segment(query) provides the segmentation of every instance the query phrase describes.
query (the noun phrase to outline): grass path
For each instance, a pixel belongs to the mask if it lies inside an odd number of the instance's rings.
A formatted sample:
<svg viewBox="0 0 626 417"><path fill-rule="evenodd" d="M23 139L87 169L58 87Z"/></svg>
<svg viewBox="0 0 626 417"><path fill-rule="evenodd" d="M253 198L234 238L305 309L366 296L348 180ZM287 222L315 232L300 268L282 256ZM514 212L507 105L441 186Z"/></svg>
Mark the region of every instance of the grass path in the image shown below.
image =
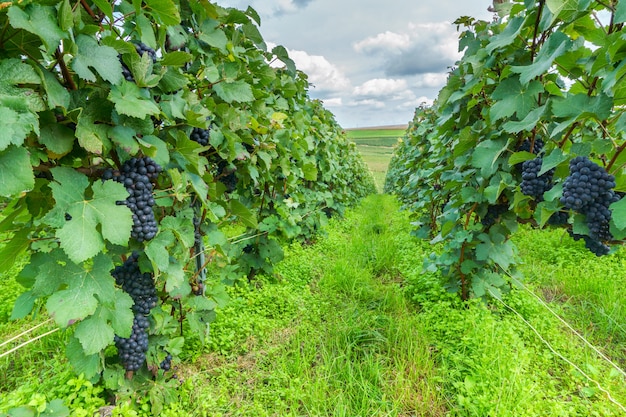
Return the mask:
<svg viewBox="0 0 626 417"><path fill-rule="evenodd" d="M163 417L261 416L354 417L462 416L466 417L626 416L626 386L624 374L611 366L554 317L529 292L517 290L503 296L503 302L474 300L464 304L443 289L438 274L422 272L422 260L434 247L410 236L410 220L392 196L372 195L340 221L332 220L324 236L311 246L291 245L273 277L261 277L250 284L244 282L230 289L231 302L219 312L211 330L211 342L206 346L188 339L180 363L175 364L175 374L183 381L176 398L158 414ZM623 253L603 258L588 257L578 242L562 241L560 234L524 229L514 237L522 255L528 288L548 300L554 309L618 364L625 365L623 343L626 339L626 262ZM0 362L0 412L18 404L63 398L74 416L93 416L106 402L106 392L75 376L61 353L67 337L59 332ZM137 408L123 403L114 410L114 416L151 416L147 398L135 398Z"/></svg>

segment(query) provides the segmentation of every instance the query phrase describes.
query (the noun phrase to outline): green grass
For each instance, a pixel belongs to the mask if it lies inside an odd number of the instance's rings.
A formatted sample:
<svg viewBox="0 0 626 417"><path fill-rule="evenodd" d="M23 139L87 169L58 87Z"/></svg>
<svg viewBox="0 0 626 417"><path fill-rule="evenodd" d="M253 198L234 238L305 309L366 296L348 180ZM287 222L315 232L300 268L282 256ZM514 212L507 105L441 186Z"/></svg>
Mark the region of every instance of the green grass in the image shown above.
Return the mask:
<svg viewBox="0 0 626 417"><path fill-rule="evenodd" d="M166 416L515 416L621 416L625 413L609 399L607 392L619 403L626 404L624 378L525 290L516 290L488 304L478 300L465 303L443 289L438 274L422 274L421 262L433 246L410 236L410 220L391 196L379 195L368 197L359 208L349 211L344 221L333 220L315 245L287 247L285 260L276 267L276 275L231 288L232 302L219 312L211 330L212 341L204 347L190 339L183 356L185 362L176 364L175 372L183 381L176 399L159 415ZM548 305L613 360L624 367L626 292L626 258L623 251L613 256L597 258L561 233L523 229L513 237L519 246L528 288L547 301ZM74 416L90 416L106 402L102 389L74 376L62 353L66 336L58 332L0 362L0 411L33 398L43 401L58 397L66 399ZM24 321L0 326L1 340L28 324ZM150 416L148 409L131 411L127 402L116 409L117 415ZM148 398L136 398L145 407Z"/></svg>
<svg viewBox="0 0 626 417"><path fill-rule="evenodd" d="M356 143L358 149L373 175L378 191L382 192L389 163L393 154L393 148L398 141L398 139L404 135L405 129L383 127L378 128L350 129L346 131L348 138Z"/></svg>

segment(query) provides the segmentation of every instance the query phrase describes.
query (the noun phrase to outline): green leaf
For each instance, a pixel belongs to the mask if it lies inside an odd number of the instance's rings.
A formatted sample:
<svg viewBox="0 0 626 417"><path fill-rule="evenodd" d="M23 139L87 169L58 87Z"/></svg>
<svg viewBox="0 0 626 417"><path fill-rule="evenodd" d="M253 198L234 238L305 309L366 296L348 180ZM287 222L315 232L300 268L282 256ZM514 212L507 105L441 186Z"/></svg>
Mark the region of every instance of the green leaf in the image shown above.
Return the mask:
<svg viewBox="0 0 626 417"><path fill-rule="evenodd" d="M34 304L37 298L31 291L26 291L19 296L16 300L14 305L10 319L15 320L23 318L27 316L33 310Z"/></svg>
<svg viewBox="0 0 626 417"><path fill-rule="evenodd" d="M144 0L149 12L155 19L159 23L166 26L171 26L179 24L181 20L178 8L174 2L170 0Z"/></svg>
<svg viewBox="0 0 626 417"><path fill-rule="evenodd" d="M174 234L169 230L164 231L160 231L158 235L149 242L145 249L145 253L158 269L162 271L167 270L170 260L170 256L167 248L174 244L175 240Z"/></svg>
<svg viewBox="0 0 626 417"><path fill-rule="evenodd" d="M552 108L554 116L565 118L572 121L577 120L582 118L593 117L597 120L605 120L610 116L613 106L613 100L609 96L602 94L590 97L586 94L569 95L563 98L558 98L553 100Z"/></svg>
<svg viewBox="0 0 626 417"><path fill-rule="evenodd" d="M70 93L60 83L54 75L43 67L38 67L37 69L42 79L42 84L46 91L46 95L49 107L52 108L58 107L65 108L69 107L70 101Z"/></svg>
<svg viewBox="0 0 626 417"><path fill-rule="evenodd" d="M0 97L0 120L2 120L2 129L0 129L0 151L6 150L11 144L20 146L31 132L39 133L39 121L37 116L30 110L26 101L18 98L4 98Z"/></svg>
<svg viewBox="0 0 626 417"><path fill-rule="evenodd" d="M31 190L35 184L34 173L30 161L29 155L26 149L12 146L0 152L0 196L9 197Z"/></svg>
<svg viewBox="0 0 626 417"><path fill-rule="evenodd" d="M612 213L612 220L615 225L618 229L622 230L626 229L626 198L622 198L617 202L611 204L610 209Z"/></svg>
<svg viewBox="0 0 626 417"><path fill-rule="evenodd" d="M522 131L531 131L536 125L543 115L547 107L548 106L544 105L537 108L528 113L528 114L523 120L519 121L509 121L503 125L503 130L509 133L518 133Z"/></svg>
<svg viewBox="0 0 626 417"><path fill-rule="evenodd" d="M228 103L237 102L250 102L254 100L254 96L250 85L241 79L233 82L222 82L215 85L214 90L218 96Z"/></svg>
<svg viewBox="0 0 626 417"><path fill-rule="evenodd" d="M526 66L513 66L512 71L520 74L520 80L522 84L526 84L531 80L547 72L552 65L555 59L562 55L570 49L572 45L572 41L568 36L561 32L553 32L535 58L534 62L530 65Z"/></svg>
<svg viewBox="0 0 626 417"><path fill-rule="evenodd" d="M125 246L128 242L132 225L132 214L128 208L124 206L117 205L116 201L123 201L128 197L128 193L123 185L113 181L96 182L92 185L93 197L89 199L85 197L88 181L86 176L66 167L58 167L51 170L56 181L50 184L57 205L50 214L49 224L59 226L59 219L67 213L70 219L65 221L57 231L56 235L60 240L61 246L73 262L80 263L98 254L104 247L104 238L115 244ZM101 228L101 233L96 229L99 224Z"/></svg>
<svg viewBox="0 0 626 417"><path fill-rule="evenodd" d="M71 337L66 349L66 354L77 375L83 374L86 379L91 379L101 371L102 361L99 354L86 355L79 340L75 337Z"/></svg>
<svg viewBox="0 0 626 417"><path fill-rule="evenodd" d="M256 217L253 211L252 211L242 203L234 199L230 201L230 208L231 212L241 220L244 225L255 230L258 226L258 222Z"/></svg>
<svg viewBox="0 0 626 417"><path fill-rule="evenodd" d="M569 158L558 148L554 148L548 155L544 156L542 163L541 169L538 175L542 175L553 168L554 168Z"/></svg>
<svg viewBox="0 0 626 417"><path fill-rule="evenodd" d="M114 48L103 45L99 45L95 39L85 35L78 35L76 39L77 53L72 62L72 67L80 77L88 81L96 82L97 78L90 68L92 68L105 80L113 84L119 84L122 80L122 66L118 58L118 53Z"/></svg>
<svg viewBox="0 0 626 417"><path fill-rule="evenodd" d="M142 119L149 115L158 115L161 111L150 95L148 89L140 89L135 83L123 81L121 85L112 87L108 98L113 102L117 111L121 114Z"/></svg>
<svg viewBox="0 0 626 417"><path fill-rule="evenodd" d="M62 156L68 154L73 148L74 143L76 139L75 136L74 131L64 125L56 123L51 123L41 127L41 134L39 138L39 142L46 147L46 148L57 156Z"/></svg>
<svg viewBox="0 0 626 417"><path fill-rule="evenodd" d="M318 171L315 163L313 162L306 162L302 167L305 179L311 181L316 181L317 179Z"/></svg>
<svg viewBox="0 0 626 417"><path fill-rule="evenodd" d="M472 166L481 170L482 177L489 178L497 169L497 161L501 154L507 150L507 142L504 138L499 140L489 140L479 143L475 149L472 158Z"/></svg>
<svg viewBox="0 0 626 417"><path fill-rule="evenodd" d="M30 3L23 10L17 6L10 7L7 13L13 27L23 29L38 36L43 42L49 55L53 53L59 45L61 40L66 38L67 34L58 27L56 9L51 6L45 6L34 3Z"/></svg>
<svg viewBox="0 0 626 417"><path fill-rule="evenodd" d="M82 319L94 313L97 307L98 303L92 292L86 290L80 287L73 288L56 292L50 296L46 304L47 309L54 318L58 325L64 328L69 326Z"/></svg>
<svg viewBox="0 0 626 417"><path fill-rule="evenodd" d="M161 61L161 65L168 66L182 66L189 62L191 62L194 56L189 53L181 51L174 51L176 52L171 52L164 55Z"/></svg>
<svg viewBox="0 0 626 417"><path fill-rule="evenodd" d="M91 355L99 352L103 350L113 342L115 334L112 328L106 320L96 314L80 322L76 327L74 335L80 342L86 355Z"/></svg>
<svg viewBox="0 0 626 417"><path fill-rule="evenodd" d="M486 48L487 53L490 54L496 49L511 44L519 34L525 20L525 16L514 16L508 23L505 29L500 33L496 35L491 38L489 43Z"/></svg>
<svg viewBox="0 0 626 417"><path fill-rule="evenodd" d="M615 8L614 19L614 23L622 23L626 22L626 1L622 0L619 0Z"/></svg>
<svg viewBox="0 0 626 417"><path fill-rule="evenodd" d="M513 114L517 114L518 119L524 119L538 103L538 95L544 90L542 85L539 81L534 81L527 85L523 85L517 77L513 76L500 83L493 92L492 96L496 101L490 109L490 116L494 121L512 116Z"/></svg>
<svg viewBox="0 0 626 417"><path fill-rule="evenodd" d="M28 228L22 228L15 232L14 236L7 242L5 241L0 249L0 274L5 272L14 265L15 262L19 257L29 246L31 241L29 237L30 232Z"/></svg>
<svg viewBox="0 0 626 417"><path fill-rule="evenodd" d="M221 50L224 54L228 53L227 47L228 39L223 29L219 28L219 22L214 20L206 20L201 27L201 32L199 36L200 40L212 46Z"/></svg>
<svg viewBox="0 0 626 417"><path fill-rule="evenodd" d="M110 21L113 21L113 9L112 5L109 1L105 0L94 0L94 2L99 9L108 17Z"/></svg>

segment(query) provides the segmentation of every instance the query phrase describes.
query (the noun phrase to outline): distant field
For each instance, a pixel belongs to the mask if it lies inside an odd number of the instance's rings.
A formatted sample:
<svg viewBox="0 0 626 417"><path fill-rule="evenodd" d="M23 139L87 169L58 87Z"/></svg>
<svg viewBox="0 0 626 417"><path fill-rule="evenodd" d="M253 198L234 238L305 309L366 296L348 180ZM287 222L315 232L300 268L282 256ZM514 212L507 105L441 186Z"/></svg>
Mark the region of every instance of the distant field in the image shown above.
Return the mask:
<svg viewBox="0 0 626 417"><path fill-rule="evenodd" d="M389 163L393 153L393 149L399 138L403 136L407 126L382 126L365 128L345 129L349 139L355 142L360 153L372 172L379 192L382 192L385 178Z"/></svg>

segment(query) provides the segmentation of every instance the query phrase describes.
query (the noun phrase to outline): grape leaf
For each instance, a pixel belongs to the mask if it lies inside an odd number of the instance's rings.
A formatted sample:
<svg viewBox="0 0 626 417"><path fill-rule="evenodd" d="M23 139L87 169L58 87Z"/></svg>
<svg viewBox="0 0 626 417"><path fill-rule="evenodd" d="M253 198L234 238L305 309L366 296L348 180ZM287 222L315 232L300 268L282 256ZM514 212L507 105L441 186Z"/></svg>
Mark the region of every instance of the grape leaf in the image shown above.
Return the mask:
<svg viewBox="0 0 626 417"><path fill-rule="evenodd" d="M157 115L161 112L159 108L152 99L148 91L141 89L134 83L123 81L121 85L112 87L111 91L108 98L115 104L115 109L121 114L142 119L149 115Z"/></svg>
<svg viewBox="0 0 626 417"><path fill-rule="evenodd" d="M94 315L80 322L76 327L74 335L80 342L86 355L91 355L99 352L104 349L112 343L115 335L113 330L106 320L98 314L94 314Z"/></svg>
<svg viewBox="0 0 626 417"><path fill-rule="evenodd" d="M0 274L5 272L14 265L15 260L19 257L21 253L27 249L30 243L29 231L26 227L18 230L8 242L3 242L3 246L0 250Z"/></svg>
<svg viewBox="0 0 626 417"><path fill-rule="evenodd" d="M7 13L13 27L23 29L40 37L44 44L49 54L55 51L62 39L66 38L67 34L58 27L56 9L51 6L45 6L34 3L30 3L23 10L17 6L10 7Z"/></svg>
<svg viewBox="0 0 626 417"><path fill-rule="evenodd" d="M242 80L238 80L229 83L227 82L222 82L215 85L214 89L217 95L227 103L238 102L250 102L254 100L254 96L250 85Z"/></svg>
<svg viewBox="0 0 626 417"><path fill-rule="evenodd" d="M615 225L618 229L622 230L626 229L626 198L622 198L617 202L611 204L610 209L612 213L612 220Z"/></svg>
<svg viewBox="0 0 626 417"><path fill-rule="evenodd" d="M33 295L32 291L26 291L19 296L15 301L14 305L10 319L15 320L23 318L31 312L34 306L34 303L37 297Z"/></svg>
<svg viewBox="0 0 626 417"><path fill-rule="evenodd" d="M0 129L0 151L5 150L10 144L21 145L30 132L39 133L39 121L36 115L30 110L26 100L15 97L0 97L0 120L2 120L2 129Z"/></svg>
<svg viewBox="0 0 626 417"><path fill-rule="evenodd" d="M122 66L118 58L118 53L114 48L103 45L99 45L96 40L88 36L82 35L78 35L76 39L76 45L78 50L72 62L72 67L80 77L86 80L94 82L97 80L96 75L91 71L90 67L94 69L103 79L114 84L119 84L122 80Z"/></svg>
<svg viewBox="0 0 626 417"><path fill-rule="evenodd" d="M572 47L573 43L571 39L565 34L561 32L556 32L551 35L546 43L542 47L531 65L523 66L512 66L512 71L520 74L520 80L522 84L526 84L534 78L547 72L556 58L562 55Z"/></svg>
<svg viewBox="0 0 626 417"><path fill-rule="evenodd" d="M30 160L29 155L26 149L13 146L0 152L0 196L9 197L16 195L25 191L31 190L35 184L34 175ZM2 112L0 107L0 120L2 116Z"/></svg>
<svg viewBox="0 0 626 417"><path fill-rule="evenodd" d="M181 20L180 15L178 9L176 5L173 1L169 0L146 0L145 3L147 5L148 9L156 21L166 26L170 26L179 24Z"/></svg>
<svg viewBox="0 0 626 417"><path fill-rule="evenodd" d="M130 210L124 206L117 205L115 201L123 201L128 197L128 193L122 184L112 181L96 182L92 185L93 197L89 200L84 195L88 185L87 177L69 168L63 167L58 167L51 170L56 181L50 184L54 198L57 204L51 213L46 216L49 224L60 227L57 231L57 236L60 240L61 246L73 262L80 263L98 254L104 247L104 239L116 244L125 246L128 242L133 222ZM61 215L65 221L61 225L59 219ZM97 229L97 225L101 225L101 234Z"/></svg>
<svg viewBox="0 0 626 417"><path fill-rule="evenodd" d="M620 0L617 4L615 8L615 12L614 17L615 20L614 23L622 23L626 22L626 1Z"/></svg>
<svg viewBox="0 0 626 417"><path fill-rule="evenodd" d="M515 112L519 120L524 119L537 104L538 95L544 90L540 82L534 81L524 86L516 76L507 79L500 83L491 96L497 100L490 109L490 115L493 120L497 120L512 116Z"/></svg>
<svg viewBox="0 0 626 417"><path fill-rule="evenodd" d="M47 273L53 276L58 280L65 282L66 289L56 292L50 296L47 302L47 308L59 326L66 327L95 313L99 303L96 296L101 300L109 300L115 298L117 290L110 272L114 268L111 259L103 253L95 257L91 266L84 265L80 266L69 263L65 266L56 263Z"/></svg>
<svg viewBox="0 0 626 417"><path fill-rule="evenodd" d="M86 355L79 340L72 336L66 348L66 354L77 375L83 374L86 379L91 379L101 371L102 362L99 354Z"/></svg>

